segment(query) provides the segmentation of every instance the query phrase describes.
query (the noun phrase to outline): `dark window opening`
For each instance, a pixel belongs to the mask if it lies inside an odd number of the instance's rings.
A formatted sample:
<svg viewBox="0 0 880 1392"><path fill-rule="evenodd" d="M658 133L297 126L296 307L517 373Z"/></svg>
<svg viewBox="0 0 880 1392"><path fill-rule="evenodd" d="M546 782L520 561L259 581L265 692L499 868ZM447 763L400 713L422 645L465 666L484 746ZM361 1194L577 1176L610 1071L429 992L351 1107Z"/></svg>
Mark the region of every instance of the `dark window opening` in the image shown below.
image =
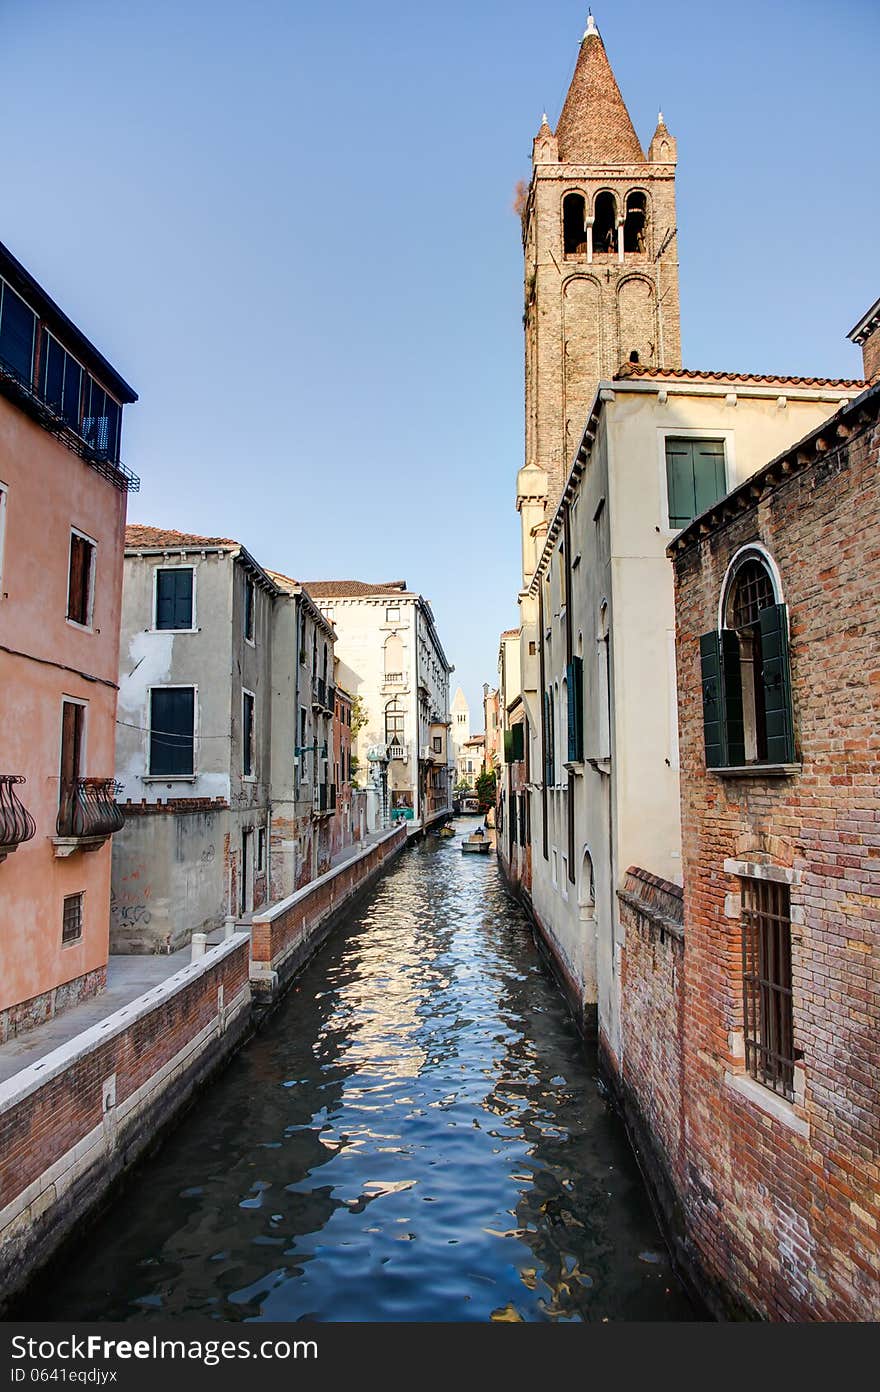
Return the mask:
<svg viewBox="0 0 880 1392"><path fill-rule="evenodd" d="M248 777L253 776L254 770L255 696L250 693L244 691L243 696L242 733L242 768L243 776Z"/></svg>
<svg viewBox="0 0 880 1392"><path fill-rule="evenodd" d="M194 736L195 692L193 687L153 688L150 700L150 746L149 767L151 775L166 776L192 776L194 771Z"/></svg>
<svg viewBox="0 0 880 1392"><path fill-rule="evenodd" d="M155 628L161 630L191 630L193 625L193 580L194 570L190 567L178 567L157 570L156 581L156 603Z"/></svg>
<svg viewBox="0 0 880 1392"><path fill-rule="evenodd" d="M256 869L258 873L264 873L266 868L266 829L262 827L258 829L257 838L257 860Z"/></svg>
<svg viewBox="0 0 880 1392"><path fill-rule="evenodd" d="M95 547L87 539L76 533L71 533L67 614L68 619L86 627L90 624L94 558Z"/></svg>
<svg viewBox="0 0 880 1392"><path fill-rule="evenodd" d="M571 193L563 199L563 229L564 255L587 254L586 209L585 200L582 195Z"/></svg>
<svg viewBox="0 0 880 1392"><path fill-rule="evenodd" d="M765 692L766 688L760 620L761 612L773 606L775 598L769 574L761 562L755 559L745 562L738 572L729 595L726 627L735 632L739 642L739 662L745 762L765 762L768 756L767 725Z"/></svg>
<svg viewBox="0 0 880 1392"><path fill-rule="evenodd" d="M787 885L765 880L742 879L742 945L745 1053L748 1072L760 1083L789 1098L793 1097L793 1076L794 1064L790 911L790 893Z"/></svg>
<svg viewBox="0 0 880 1392"><path fill-rule="evenodd" d="M595 202L593 230L593 255L617 253L617 218L616 201L614 195L606 190L597 195Z"/></svg>
<svg viewBox="0 0 880 1392"><path fill-rule="evenodd" d="M624 228L624 253L644 254L647 250L647 204L646 195L641 192L633 192L627 195Z"/></svg>
<svg viewBox="0 0 880 1392"><path fill-rule="evenodd" d="M80 428L83 371L80 366L50 334L44 337L43 362L43 393L46 400L71 428L78 432Z"/></svg>
<svg viewBox="0 0 880 1392"><path fill-rule="evenodd" d="M83 920L83 893L78 893L73 895L65 896L63 902L62 927L62 945L64 945L78 941L82 938Z"/></svg>
<svg viewBox="0 0 880 1392"><path fill-rule="evenodd" d="M244 606L244 634L246 641L254 642L255 594L255 581L249 576L245 576Z"/></svg>
<svg viewBox="0 0 880 1392"><path fill-rule="evenodd" d="M27 386L32 386L34 348L37 318L34 313L7 283L0 281L0 365L15 375Z"/></svg>
<svg viewBox="0 0 880 1392"><path fill-rule="evenodd" d="M65 701L62 708L62 731L60 776L61 788L61 802L63 803L74 794L76 784L82 775L82 755L85 712L85 707L75 702Z"/></svg>

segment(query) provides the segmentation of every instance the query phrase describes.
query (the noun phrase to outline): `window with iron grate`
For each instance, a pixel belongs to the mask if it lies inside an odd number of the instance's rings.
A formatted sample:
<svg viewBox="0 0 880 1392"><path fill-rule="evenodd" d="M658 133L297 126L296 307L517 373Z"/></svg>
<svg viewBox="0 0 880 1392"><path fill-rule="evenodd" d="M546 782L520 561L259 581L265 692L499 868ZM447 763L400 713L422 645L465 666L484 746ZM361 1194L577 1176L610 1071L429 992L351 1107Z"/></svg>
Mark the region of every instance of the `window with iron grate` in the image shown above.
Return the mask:
<svg viewBox="0 0 880 1392"><path fill-rule="evenodd" d="M752 1077L775 1092L789 1099L793 1097L793 1076L794 1064L790 911L790 893L787 885L761 879L742 878L742 936L744 1030L746 1065Z"/></svg>
<svg viewBox="0 0 880 1392"><path fill-rule="evenodd" d="M82 936L83 916L83 892L72 895L65 896L63 902L62 933L62 945L66 945L80 940Z"/></svg>

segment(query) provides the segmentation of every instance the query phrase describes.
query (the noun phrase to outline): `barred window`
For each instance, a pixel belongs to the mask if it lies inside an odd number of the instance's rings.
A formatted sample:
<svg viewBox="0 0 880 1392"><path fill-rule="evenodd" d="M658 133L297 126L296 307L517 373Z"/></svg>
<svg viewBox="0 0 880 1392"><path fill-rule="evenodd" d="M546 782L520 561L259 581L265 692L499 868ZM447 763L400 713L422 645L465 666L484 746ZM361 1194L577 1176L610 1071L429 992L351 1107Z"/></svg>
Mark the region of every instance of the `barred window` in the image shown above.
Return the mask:
<svg viewBox="0 0 880 1392"><path fill-rule="evenodd" d="M790 928L790 893L787 885L761 879L742 878L742 912L741 910L745 1043L746 1065L753 1078L787 1098L793 1097L794 1050L793 1045L791 937Z"/></svg>
<svg viewBox="0 0 880 1392"><path fill-rule="evenodd" d="M62 932L62 946L82 939L83 902L83 893L78 893L64 898L63 903Z"/></svg>

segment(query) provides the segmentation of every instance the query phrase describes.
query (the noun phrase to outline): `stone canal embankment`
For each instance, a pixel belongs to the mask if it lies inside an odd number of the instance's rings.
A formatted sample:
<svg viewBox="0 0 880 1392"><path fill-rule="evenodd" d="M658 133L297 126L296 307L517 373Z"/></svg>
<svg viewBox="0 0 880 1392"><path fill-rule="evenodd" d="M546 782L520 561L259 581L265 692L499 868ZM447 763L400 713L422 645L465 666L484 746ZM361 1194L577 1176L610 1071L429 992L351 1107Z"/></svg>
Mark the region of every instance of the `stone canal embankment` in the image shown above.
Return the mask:
<svg viewBox="0 0 880 1392"><path fill-rule="evenodd" d="M374 882L407 841L405 829L399 826L252 922L251 931L237 931L164 980L54 1048L30 1050L30 1063L0 1080L0 1310L61 1245L81 1221L97 1210L113 1185L187 1105L201 1084L237 1049L267 1005L280 996L297 971L327 937L343 909Z"/></svg>

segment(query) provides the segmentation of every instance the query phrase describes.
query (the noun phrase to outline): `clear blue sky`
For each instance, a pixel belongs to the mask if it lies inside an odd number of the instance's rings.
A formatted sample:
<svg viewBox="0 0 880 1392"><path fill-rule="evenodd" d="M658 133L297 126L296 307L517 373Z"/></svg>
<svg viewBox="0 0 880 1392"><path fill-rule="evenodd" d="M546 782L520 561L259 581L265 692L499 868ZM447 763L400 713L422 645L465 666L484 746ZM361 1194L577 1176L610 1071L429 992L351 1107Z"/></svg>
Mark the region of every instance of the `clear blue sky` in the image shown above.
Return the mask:
<svg viewBox="0 0 880 1392"><path fill-rule="evenodd" d="M320 5L293 0L0 0L2 169L1 237L141 394L126 416L123 458L144 480L129 519L241 539L263 563L301 578L405 579L432 600L447 653L473 707L495 676L498 632L515 622L519 547L513 488L522 457L522 248L511 202L544 107L555 124L584 28L586 7L577 0L451 0L439 7L388 0ZM859 376L861 360L844 335L880 291L877 67L880 7L875 0L717 5L698 0L595 0L597 22L639 135L647 143L660 105L679 146L678 200L684 358L686 366Z"/></svg>

